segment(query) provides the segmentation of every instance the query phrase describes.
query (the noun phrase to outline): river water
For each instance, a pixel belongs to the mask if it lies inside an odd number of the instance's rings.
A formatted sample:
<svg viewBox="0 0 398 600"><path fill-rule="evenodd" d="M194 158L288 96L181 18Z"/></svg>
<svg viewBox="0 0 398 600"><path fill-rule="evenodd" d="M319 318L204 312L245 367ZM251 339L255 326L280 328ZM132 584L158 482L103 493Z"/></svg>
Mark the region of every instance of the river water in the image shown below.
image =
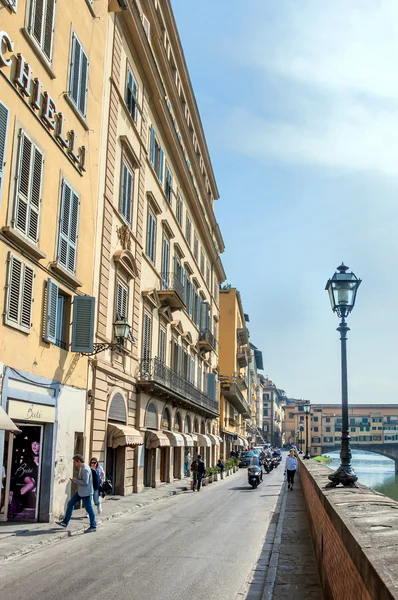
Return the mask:
<svg viewBox="0 0 398 600"><path fill-rule="evenodd" d="M358 477L359 482L393 499L398 501L398 474L395 474L395 466L394 461L383 456L370 452L359 450L352 450L352 464ZM334 470L337 469L340 463L339 452L329 452L324 455L333 459L333 462L326 465Z"/></svg>

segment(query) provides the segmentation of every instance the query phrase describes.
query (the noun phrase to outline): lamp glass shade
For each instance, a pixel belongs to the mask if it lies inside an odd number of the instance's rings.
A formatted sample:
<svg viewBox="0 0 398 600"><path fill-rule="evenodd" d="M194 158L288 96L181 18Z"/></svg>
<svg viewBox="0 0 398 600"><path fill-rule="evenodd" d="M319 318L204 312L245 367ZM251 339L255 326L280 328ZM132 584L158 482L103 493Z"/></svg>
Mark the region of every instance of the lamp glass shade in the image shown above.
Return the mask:
<svg viewBox="0 0 398 600"><path fill-rule="evenodd" d="M328 280L325 288L328 292L331 305L333 312L346 315L351 312L354 307L358 288L361 282L361 280L357 278L353 272L348 272L348 268L343 263L334 274L332 278Z"/></svg>
<svg viewBox="0 0 398 600"><path fill-rule="evenodd" d="M121 339L126 340L129 338L131 329L130 326L125 319L118 319L114 324L114 332L115 338L119 340Z"/></svg>
<svg viewBox="0 0 398 600"><path fill-rule="evenodd" d="M309 402L304 404L304 411L305 413L309 413L311 409L311 406Z"/></svg>

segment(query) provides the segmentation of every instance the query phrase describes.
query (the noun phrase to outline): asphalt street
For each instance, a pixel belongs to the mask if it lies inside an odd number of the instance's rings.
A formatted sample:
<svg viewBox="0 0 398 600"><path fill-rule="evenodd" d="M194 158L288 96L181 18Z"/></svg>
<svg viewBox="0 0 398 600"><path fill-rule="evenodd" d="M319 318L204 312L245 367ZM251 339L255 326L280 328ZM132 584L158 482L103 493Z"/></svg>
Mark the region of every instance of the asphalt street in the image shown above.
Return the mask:
<svg viewBox="0 0 398 600"><path fill-rule="evenodd" d="M143 510L106 523L94 533L74 537L2 565L0 571L0 600L38 600L104 598L109 600L234 600L242 590L252 568L257 561L282 484L283 464L264 477L263 483L254 491L247 483L247 472L245 468L237 474L194 493L190 491Z"/></svg>

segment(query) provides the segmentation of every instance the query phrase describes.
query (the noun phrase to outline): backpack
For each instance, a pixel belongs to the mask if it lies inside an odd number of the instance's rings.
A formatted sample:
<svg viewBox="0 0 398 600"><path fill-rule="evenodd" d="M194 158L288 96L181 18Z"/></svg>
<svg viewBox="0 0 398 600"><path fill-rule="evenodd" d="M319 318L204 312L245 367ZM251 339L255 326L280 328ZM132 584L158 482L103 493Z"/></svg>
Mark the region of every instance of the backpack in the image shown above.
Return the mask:
<svg viewBox="0 0 398 600"><path fill-rule="evenodd" d="M93 469L91 469L92 479L93 485L93 489L94 491L99 490L101 483L100 476L97 470Z"/></svg>
<svg viewBox="0 0 398 600"><path fill-rule="evenodd" d="M198 460L194 460L191 465L191 471L194 472L198 472L198 467L199 465Z"/></svg>

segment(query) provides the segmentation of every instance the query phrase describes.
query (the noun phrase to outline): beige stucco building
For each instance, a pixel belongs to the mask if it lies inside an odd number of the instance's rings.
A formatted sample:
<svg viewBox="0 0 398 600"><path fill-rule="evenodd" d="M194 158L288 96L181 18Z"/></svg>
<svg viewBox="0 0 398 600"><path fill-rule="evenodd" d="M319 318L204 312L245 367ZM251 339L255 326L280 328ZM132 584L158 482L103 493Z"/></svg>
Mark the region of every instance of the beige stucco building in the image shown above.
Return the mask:
<svg viewBox="0 0 398 600"><path fill-rule="evenodd" d="M215 464L219 445L217 418L219 413L217 372L218 354L219 287L225 276L220 259L223 242L213 211L218 192L196 103L170 3L147 0L132 4L122 12L117 1L109 3L107 55L105 69L104 101L109 107L109 114L103 125L98 235L96 241L95 293L98 297L96 320L96 342L106 348L90 360L89 383L91 393L89 441L92 451L99 459L113 483L115 493L126 494L183 477L186 464L197 450L204 455L207 466ZM122 317L130 326L132 335L121 347L114 346L114 322Z"/></svg>
<svg viewBox="0 0 398 600"><path fill-rule="evenodd" d="M241 450L248 447L247 432L247 423L252 416L251 379L249 366L253 358L249 343L249 333L247 327L240 294L236 288L227 288L220 291L220 339L219 362L219 373L221 385L220 406L220 431L222 439L221 455L227 459L232 450Z"/></svg>
<svg viewBox="0 0 398 600"><path fill-rule="evenodd" d="M0 468L4 466L6 475L0 515L0 519L27 519L46 521L63 513L66 501L71 493L69 479L72 475L72 457L75 451L83 452L86 408L87 358L79 353L86 350L90 334L85 325L93 304L94 237L96 229L99 151L101 135L103 71L105 48L107 1L1 0L0 5L0 216L0 276L3 288L0 333L1 404L22 430L18 436L0 434Z"/></svg>

